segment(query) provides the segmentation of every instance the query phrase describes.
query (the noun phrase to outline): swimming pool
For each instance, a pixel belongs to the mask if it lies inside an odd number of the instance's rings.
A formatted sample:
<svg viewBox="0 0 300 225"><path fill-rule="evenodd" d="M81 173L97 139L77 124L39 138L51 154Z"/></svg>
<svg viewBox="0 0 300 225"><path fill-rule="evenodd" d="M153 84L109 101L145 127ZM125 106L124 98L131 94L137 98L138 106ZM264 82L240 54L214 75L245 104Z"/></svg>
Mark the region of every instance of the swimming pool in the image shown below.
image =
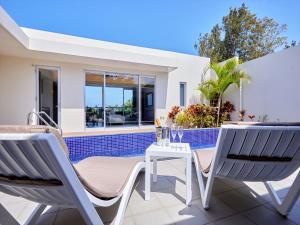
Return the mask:
<svg viewBox="0 0 300 225"><path fill-rule="evenodd" d="M155 139L155 132L146 132L144 133L133 133L123 134L103 135L91 136L69 137L64 138L65 141L69 149L71 161L79 161L85 158L92 156L113 156L117 157L124 156L128 157L131 156L140 156L145 154L147 147L153 143ZM196 149L215 146L216 141L218 136L219 128L204 128L202 129L190 129L184 130L184 134L182 142L189 142L192 149ZM179 141L177 136L177 141Z"/></svg>

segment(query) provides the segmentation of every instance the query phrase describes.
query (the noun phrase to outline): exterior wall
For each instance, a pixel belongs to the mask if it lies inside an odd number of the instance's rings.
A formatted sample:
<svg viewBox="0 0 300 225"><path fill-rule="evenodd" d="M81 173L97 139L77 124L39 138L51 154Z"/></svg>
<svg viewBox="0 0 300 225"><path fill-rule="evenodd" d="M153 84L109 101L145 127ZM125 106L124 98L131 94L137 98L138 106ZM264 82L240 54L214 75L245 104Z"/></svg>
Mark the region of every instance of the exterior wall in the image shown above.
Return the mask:
<svg viewBox="0 0 300 225"><path fill-rule="evenodd" d="M166 120L167 114L170 110L172 106L180 104L180 82L186 82L186 104L187 106L194 103L199 102L200 92L196 90L198 86L201 82L201 73L204 67L209 63L209 59L203 58L198 57L197 59L196 56L193 60L187 59L183 59L179 61L179 64L177 69L171 72L170 72L168 76L157 76L156 84L157 88L156 94L157 112L156 118L163 116Z"/></svg>
<svg viewBox="0 0 300 225"><path fill-rule="evenodd" d="M176 61L178 68L169 73L159 72L156 73L152 71L100 66L95 66L84 64L78 64L49 61L27 58L21 58L10 56L0 56L0 124L25 124L27 113L35 109L36 105L36 80L35 65L40 65L58 67L60 72L59 76L60 86L60 96L59 103L61 110L60 112L61 126L64 132L81 132L85 130L84 90L85 82L85 70L115 72L150 75L154 75L156 78L155 103L155 118L163 117L166 118L167 113L173 105L179 105L179 82L187 82L187 103L193 103L195 96L200 94L195 90L201 80L201 72L203 68L209 62L209 58L194 57L183 55L180 58L178 53Z"/></svg>
<svg viewBox="0 0 300 225"><path fill-rule="evenodd" d="M239 66L252 77L252 81L248 84L243 83L241 94L241 100L242 106L240 103L240 94L238 88L230 88L225 98L233 102L237 109L241 108L246 110L246 114L253 114L256 116L255 121L267 114L268 121L300 121L300 62L300 46L298 46L288 49L253 60ZM237 119L237 114L234 115L235 119Z"/></svg>
<svg viewBox="0 0 300 225"><path fill-rule="evenodd" d="M35 72L34 68L29 60L19 58L15 58L11 59L6 57L0 56L0 124L26 124L26 119L27 113L31 111L35 108Z"/></svg>

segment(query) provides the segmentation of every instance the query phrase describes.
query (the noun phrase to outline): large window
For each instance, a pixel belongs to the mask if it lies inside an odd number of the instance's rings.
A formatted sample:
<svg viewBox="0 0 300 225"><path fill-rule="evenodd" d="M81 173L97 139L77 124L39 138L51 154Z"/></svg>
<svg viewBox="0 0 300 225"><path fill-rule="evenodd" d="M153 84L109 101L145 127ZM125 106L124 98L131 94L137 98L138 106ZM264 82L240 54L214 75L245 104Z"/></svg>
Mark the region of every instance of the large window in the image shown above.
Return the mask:
<svg viewBox="0 0 300 225"><path fill-rule="evenodd" d="M154 124L154 99L155 79L149 76L129 75L125 74L107 73L99 74L87 72L86 75L85 100L86 108L86 127L102 127L125 126L132 126Z"/></svg>
<svg viewBox="0 0 300 225"><path fill-rule="evenodd" d="M103 127L104 125L104 106L103 101L104 81L104 77L102 74L86 73L85 99L86 117L86 127Z"/></svg>
<svg viewBox="0 0 300 225"><path fill-rule="evenodd" d="M105 95L106 117L106 126L127 125L138 125L138 92L139 88L138 83L138 76L121 75L107 74L106 77Z"/></svg>

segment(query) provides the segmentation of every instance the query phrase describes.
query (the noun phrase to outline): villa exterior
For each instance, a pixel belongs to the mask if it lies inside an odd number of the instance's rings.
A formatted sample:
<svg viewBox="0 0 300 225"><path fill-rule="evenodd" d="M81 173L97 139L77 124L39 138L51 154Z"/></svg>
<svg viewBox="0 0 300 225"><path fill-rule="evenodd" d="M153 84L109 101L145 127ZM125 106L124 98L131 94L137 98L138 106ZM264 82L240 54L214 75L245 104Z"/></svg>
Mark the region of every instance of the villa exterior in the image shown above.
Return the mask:
<svg viewBox="0 0 300 225"><path fill-rule="evenodd" d="M107 130L113 128L146 128L153 125L155 118L166 118L168 112L172 106L177 105L184 107L194 103L203 102L197 88L203 80L203 72L210 62L209 58L101 41L19 27L0 6L0 124L25 124L27 115L30 111L45 111L66 133ZM299 121L300 109L297 99L300 94L299 84L300 80L299 71L300 44L292 48L284 50L241 64L240 68L253 78L250 84L242 83L240 90L232 85L225 94L224 99L232 102L237 110L245 109L247 114L255 115L255 120L282 121ZM235 120L239 120L238 111L231 116Z"/></svg>
<svg viewBox="0 0 300 225"><path fill-rule="evenodd" d="M66 132L78 132L115 127L140 127L154 125L154 118L166 117L168 110L174 105L185 106L198 100L199 95L196 89L201 80L201 74L204 68L210 62L209 58L113 43L19 27L0 6L0 108L1 112L0 124L25 124L27 113L31 111L44 111L52 117L62 128Z"/></svg>
<svg viewBox="0 0 300 225"><path fill-rule="evenodd" d="M55 129L23 126L0 126L0 224L73 224L162 224L268 224L272 223L289 224L300 224L300 171L300 122L251 126L241 126L229 125L220 127L187 129L171 127L171 143L160 140L154 130L155 118L165 118L172 106L178 105L184 108L195 103L207 103L196 88L205 79L214 77L214 73L209 70L206 78L203 74L210 62L209 58L107 42L19 27L14 21L0 6L0 125L22 125L27 123L28 112L46 112L65 132L62 138ZM245 120L265 121L291 122L300 121L300 105L298 99L300 95L300 45L244 63L238 66L252 78L249 85L242 80L239 89L231 85L222 98L234 104L236 111L231 118L239 121L239 110L245 109L248 116Z"/></svg>

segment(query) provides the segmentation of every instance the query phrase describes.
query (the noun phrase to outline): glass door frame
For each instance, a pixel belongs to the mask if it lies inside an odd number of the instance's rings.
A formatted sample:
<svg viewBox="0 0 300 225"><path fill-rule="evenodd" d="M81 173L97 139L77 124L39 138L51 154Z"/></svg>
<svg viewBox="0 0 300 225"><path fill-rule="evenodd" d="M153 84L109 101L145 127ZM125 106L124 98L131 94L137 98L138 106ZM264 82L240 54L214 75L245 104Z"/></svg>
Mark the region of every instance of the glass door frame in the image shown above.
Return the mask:
<svg viewBox="0 0 300 225"><path fill-rule="evenodd" d="M139 110L139 127L144 127L151 126L153 125L143 125L142 122L142 107L141 109L142 103L142 97L141 78L153 78L154 80L154 90L153 101L154 113L154 117L153 126L156 116L156 97L157 93L156 76L149 75L145 75L141 74L140 76L139 74L139 80L138 78L139 86L139 107L140 105Z"/></svg>
<svg viewBox="0 0 300 225"><path fill-rule="evenodd" d="M39 94L40 89L39 84L39 70L41 69L48 70L57 71L57 122L58 126L61 126L61 68L58 66L37 65L35 65L35 66L35 82L36 82L35 105L34 111L37 112L39 112L39 106L40 108L39 101L40 103ZM38 122L36 117L36 124Z"/></svg>
<svg viewBox="0 0 300 225"><path fill-rule="evenodd" d="M142 77L146 77L154 79L154 98L153 102L154 106L154 119L156 115L156 89L157 91L156 82L156 76L154 75L147 75L135 73L117 72L112 72L97 70L84 70L84 85L83 89L84 93L84 129L87 130L95 130L116 129L120 129L136 127L142 127L153 126L151 125L142 125L141 122L141 111L142 113L141 106L141 89L140 78ZM106 75L110 75L129 76L134 76L138 78L138 115L139 113L138 120L138 125L134 126L122 126L110 127L106 126L106 99L105 101L106 95L105 91L106 87ZM86 74L88 73L94 73L95 75L104 76L103 81L104 79L103 90L103 95L102 95L104 111L104 125L103 127L99 127L93 128L86 127L86 109L85 105L86 101L86 95L85 91L86 81Z"/></svg>

